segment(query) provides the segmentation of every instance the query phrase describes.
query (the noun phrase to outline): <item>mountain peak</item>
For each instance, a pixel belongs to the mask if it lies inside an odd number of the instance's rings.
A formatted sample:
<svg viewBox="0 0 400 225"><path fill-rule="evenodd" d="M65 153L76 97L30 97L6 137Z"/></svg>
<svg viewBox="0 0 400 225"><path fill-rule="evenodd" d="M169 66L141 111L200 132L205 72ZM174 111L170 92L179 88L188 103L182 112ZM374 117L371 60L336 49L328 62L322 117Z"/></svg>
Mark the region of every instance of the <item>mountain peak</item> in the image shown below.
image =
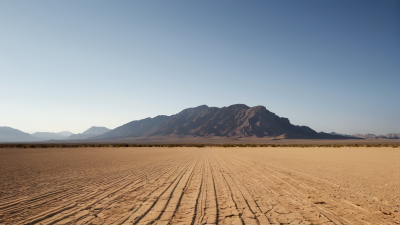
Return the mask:
<svg viewBox="0 0 400 225"><path fill-rule="evenodd" d="M205 105L201 105L193 108L210 108L208 106L204 104Z"/></svg>
<svg viewBox="0 0 400 225"><path fill-rule="evenodd" d="M0 142L14 142L35 141L39 140L29 134L21 131L17 129L5 126L3 127L0 126Z"/></svg>
<svg viewBox="0 0 400 225"><path fill-rule="evenodd" d="M229 136L246 137L250 136L265 137L274 137L283 136L289 138L346 138L338 136L326 134L321 134L306 126L297 126L290 123L289 119L278 116L268 110L263 106L250 107L244 104L236 104L226 107L219 108L217 107L209 107L205 105L185 109L175 115L150 118L130 122L103 135L96 137L96 139L109 138L120 138L145 136L188 135L201 137L210 136Z"/></svg>
<svg viewBox="0 0 400 225"><path fill-rule="evenodd" d="M69 131L63 131L55 133L66 137L73 135L73 133Z"/></svg>
<svg viewBox="0 0 400 225"><path fill-rule="evenodd" d="M87 130L82 133L83 134L90 134L99 135L109 131L111 130L105 127L101 127L93 126L91 127Z"/></svg>
<svg viewBox="0 0 400 225"><path fill-rule="evenodd" d="M192 112L196 112L205 110L209 108L207 105L200 105L200 106L189 108L183 110L179 113Z"/></svg>
<svg viewBox="0 0 400 225"><path fill-rule="evenodd" d="M71 135L62 135L67 132L65 131L63 132L58 133L50 132L36 132L30 135L41 140L62 140L67 138Z"/></svg>
<svg viewBox="0 0 400 225"><path fill-rule="evenodd" d="M110 131L112 131L111 130L105 127L101 127L93 126L87 130L79 134L74 134L68 137L68 139L83 139L92 138L101 135Z"/></svg>
<svg viewBox="0 0 400 225"><path fill-rule="evenodd" d="M235 105L231 105L225 108L236 109L250 109L250 107L244 104L233 104Z"/></svg>

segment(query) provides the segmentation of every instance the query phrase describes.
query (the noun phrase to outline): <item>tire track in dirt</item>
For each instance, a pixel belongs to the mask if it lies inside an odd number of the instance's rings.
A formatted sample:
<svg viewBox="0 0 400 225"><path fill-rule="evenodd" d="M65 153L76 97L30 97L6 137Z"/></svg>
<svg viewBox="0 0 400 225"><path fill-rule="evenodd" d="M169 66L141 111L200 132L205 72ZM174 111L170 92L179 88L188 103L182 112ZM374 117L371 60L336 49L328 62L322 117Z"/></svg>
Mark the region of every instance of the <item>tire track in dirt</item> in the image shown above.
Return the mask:
<svg viewBox="0 0 400 225"><path fill-rule="evenodd" d="M339 200L333 199L326 193L317 190L309 185L293 179L282 173L275 171L270 168L265 166L261 167L253 165L248 166L249 162L237 158L231 161L241 161L241 163L249 168L257 171L261 175L269 177L269 183L274 183L282 188L285 188L285 192L293 199L297 199L297 203L303 203L303 207L308 205L309 211L313 208L319 211L320 214L324 215L328 220L333 221L337 224L343 224L360 223L359 221L364 224L368 224L368 221L373 224L381 224L377 218L381 216L380 220L384 221L388 224L394 224L394 221L386 217L382 214L378 215L370 212L356 205L352 205L351 209L343 203L343 199ZM322 184L315 184L311 186L319 187ZM333 188L337 188L339 186L332 184ZM313 220L310 216L307 220ZM265 173L266 170L270 173ZM315 179L320 181L322 179ZM306 177L312 177L311 175ZM330 182L324 182L330 184Z"/></svg>
<svg viewBox="0 0 400 225"><path fill-rule="evenodd" d="M58 218L53 221L48 217L53 217L57 215L57 213L59 217L63 211L68 210L72 211L72 213L82 211L74 209L75 206L77 206L76 200L78 199L82 202L87 202L95 198L100 196L100 200L117 191L128 185L133 182L129 177L124 177L116 181L108 182L108 184L102 186L98 184L84 189L91 194L83 194L76 196L73 198L68 199L70 203L67 203L46 212L43 212L38 215L31 217L19 222L21 224L29 224L37 222L41 220L47 219L46 223L53 223L64 218ZM138 181L140 182L142 178L151 175L148 171L138 177L137 175L132 177L137 177ZM155 168L156 170L151 173L157 175L161 174L160 173L159 169ZM182 163L175 161L169 165L178 165ZM104 193L104 190L108 190L111 189L114 191ZM32 207L28 204L25 204L26 207ZM122 188L118 189L117 187L121 187L122 184ZM88 207L87 203L84 207ZM64 217L68 216L68 214L63 216ZM48 198L47 200L49 203L50 201ZM18 208L17 210L22 210ZM73 192L80 191L78 190ZM82 205L80 208L82 209ZM143 172L144 171L138 171Z"/></svg>
<svg viewBox="0 0 400 225"><path fill-rule="evenodd" d="M210 157L210 165L213 169L212 170L214 176L214 180L216 185L216 189L218 206L218 224L244 224L243 218L241 216L242 212L239 208L231 188L226 180L220 167L217 162Z"/></svg>
<svg viewBox="0 0 400 225"><path fill-rule="evenodd" d="M195 165L198 160L193 160L191 165L189 164L175 180L163 190L161 190L157 193L155 193L154 198L151 202L152 204L148 204L141 208L131 216L131 219L128 219L124 224L153 224L156 220L163 221L166 216L169 220L171 218L170 214L175 212L176 208L183 190L192 175Z"/></svg>
<svg viewBox="0 0 400 225"><path fill-rule="evenodd" d="M111 200L113 200L117 198L124 198L126 194L132 193L132 192L136 194L134 194L129 197L139 198L141 198L139 197L145 198L149 195L158 190L158 185L152 185L155 189L148 193L151 189L149 186L153 184L158 181L163 182L163 180L167 180L171 178L179 167L179 166L176 165L184 165L188 163L192 160L195 160L192 158L173 166L169 170L167 167L167 172L163 173L159 176L154 176L150 181L146 181L147 183L145 184L149 185L144 193L140 192L134 192L139 188L131 189L133 188L128 188L127 192L118 194L118 195L113 197ZM109 220L108 221L113 218L108 218L105 214L107 210L109 205L115 203L112 201L107 200L109 201L99 203L99 205L97 206L92 207L96 210L98 210L95 215L91 218L99 220L98 222ZM116 221L119 220L123 220L130 217L126 216L121 218L115 219ZM136 208L131 206L130 210L134 210ZM159 175L160 175L160 174L156 172L152 174ZM121 222L117 222L117 224L123 223ZM144 185L140 186L143 187ZM129 211L128 213L125 214L129 214ZM106 208L106 210L103 209Z"/></svg>
<svg viewBox="0 0 400 225"><path fill-rule="evenodd" d="M291 169L269 163L265 163L260 159L250 158L251 152L246 152L246 148L233 151L215 148L169 148L157 153L166 155L155 160L151 159L138 161L133 165L127 164L119 170L106 174L100 179L84 185L73 185L69 190L63 186L59 189L55 188L50 191L40 192L32 197L20 195L20 197L4 196L0 202L0 224L136 224L269 224L273 225L290 224L379 224L383 225L400 224L397 212L386 209L387 203L379 202L371 197L343 187L329 180L316 177L303 171ZM151 154L152 149L145 149Z"/></svg>
<svg viewBox="0 0 400 225"><path fill-rule="evenodd" d="M317 214L317 216L309 217L309 213L305 212L305 209L310 208L311 205L304 202L296 195L300 193L294 193L289 191L281 186L282 182L280 181L277 182L271 179L260 173L258 174L253 174L249 173L247 176L251 175L255 178L252 180L257 180L262 183L267 182L269 187L279 197L269 204L273 207L266 214L271 224L293 223L294 224L299 223L306 220L312 223L321 223L332 222L332 220L325 215ZM236 164L231 160L232 166L230 167L240 169L240 167L246 167L246 165ZM248 184L249 191L253 186ZM238 174L241 172L237 171L237 172L233 174ZM251 180L247 179L247 182L251 182ZM263 177L259 177L260 174ZM335 224L341 224L340 222Z"/></svg>
<svg viewBox="0 0 400 225"><path fill-rule="evenodd" d="M191 224L216 224L218 215L218 206L215 187L214 182L213 175L211 171L209 160L209 152L205 150L204 154L203 175L202 179L201 190L199 194L199 197L196 204L197 204L196 211Z"/></svg>
<svg viewBox="0 0 400 225"><path fill-rule="evenodd" d="M240 213L242 219L245 224L269 224L268 220L263 213L262 213L252 197L243 185L243 182L236 176L234 171L231 170L226 162L222 160L218 157L215 157L221 168L223 168L225 180L229 183L230 186L233 191Z"/></svg>
<svg viewBox="0 0 400 225"><path fill-rule="evenodd" d="M182 192L176 206L172 216L168 221L168 224L192 224L195 218L198 206L198 200L201 192L204 174L203 175L204 169L203 171L204 158L202 155L197 163L194 170L184 188L182 188ZM166 219L169 217L165 216L164 218ZM159 222L163 223L163 219Z"/></svg>

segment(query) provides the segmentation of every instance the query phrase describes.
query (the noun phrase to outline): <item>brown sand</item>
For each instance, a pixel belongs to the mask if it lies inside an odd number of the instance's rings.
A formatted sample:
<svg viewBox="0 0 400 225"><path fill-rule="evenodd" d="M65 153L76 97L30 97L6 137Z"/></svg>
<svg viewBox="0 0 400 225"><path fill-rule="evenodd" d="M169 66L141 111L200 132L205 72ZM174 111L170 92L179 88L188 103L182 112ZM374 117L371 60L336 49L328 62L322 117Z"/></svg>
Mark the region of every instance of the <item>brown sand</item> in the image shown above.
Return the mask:
<svg viewBox="0 0 400 225"><path fill-rule="evenodd" d="M0 149L0 224L386 224L400 224L399 179L399 149L389 148L223 148L216 147L197 148L88 148L66 149Z"/></svg>

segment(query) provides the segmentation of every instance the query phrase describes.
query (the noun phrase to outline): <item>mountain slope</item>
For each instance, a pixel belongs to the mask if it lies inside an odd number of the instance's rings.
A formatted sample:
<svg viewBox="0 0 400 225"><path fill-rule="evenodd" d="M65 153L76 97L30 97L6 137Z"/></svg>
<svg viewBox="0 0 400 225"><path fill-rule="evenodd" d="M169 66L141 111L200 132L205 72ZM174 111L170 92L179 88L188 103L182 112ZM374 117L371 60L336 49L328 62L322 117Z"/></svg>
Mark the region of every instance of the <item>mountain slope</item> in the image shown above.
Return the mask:
<svg viewBox="0 0 400 225"><path fill-rule="evenodd" d="M67 137L56 133L48 132L36 132L30 135L32 135L32 136L37 138L41 140L52 140L50 139L58 140L62 140L67 138Z"/></svg>
<svg viewBox="0 0 400 225"><path fill-rule="evenodd" d="M249 107L242 104L237 104L222 108L210 107L204 105L193 108L186 109L177 114L170 116L160 116L153 118L147 118L143 120L133 121L104 134L94 138L97 139L109 139L146 136L146 137L176 135L182 136L186 135L203 137L210 136L222 136L249 137L253 136L260 137L272 137L295 138L315 138L344 139L349 138L341 136L323 133L319 133L306 126L293 126L287 118L280 117L269 111L263 106Z"/></svg>
<svg viewBox="0 0 400 225"><path fill-rule="evenodd" d="M163 115L130 122L102 135L95 137L95 139L115 138L136 137L145 135L149 135L168 134L169 129L170 130L174 128L162 126L164 124L175 124L172 126L178 127L183 125L189 121L197 117L201 113L210 107L203 105L194 108L190 108L186 109L175 115L171 116L167 116ZM183 132L174 133L177 134L184 134L185 130Z"/></svg>
<svg viewBox="0 0 400 225"><path fill-rule="evenodd" d="M96 127L94 126L90 128L82 133L78 134L73 134L67 138L70 140L83 139L91 138L96 136L101 135L111 130L105 127Z"/></svg>
<svg viewBox="0 0 400 225"><path fill-rule="evenodd" d="M366 134L357 134L351 135L335 133L336 132L332 132L329 134L332 134L349 137L355 137L365 139L400 139L400 133L391 133L384 135Z"/></svg>
<svg viewBox="0 0 400 225"><path fill-rule="evenodd" d="M161 115L163 116L157 116L153 118L148 118L140 120L130 122L126 124L116 128L102 135L101 135L94 137L95 139L116 138L131 137L138 136L149 133L150 132L154 129L162 124L169 119L169 116L165 116Z"/></svg>
<svg viewBox="0 0 400 225"><path fill-rule="evenodd" d="M185 135L189 133L191 129L195 128L197 126L194 124L189 122L194 120L205 113L207 111L211 109L209 107L205 105L201 105L201 106L186 109L175 115L170 116L169 119L162 124L153 132L152 132L148 134L152 136L159 135L166 135L170 134L179 135Z"/></svg>
<svg viewBox="0 0 400 225"><path fill-rule="evenodd" d="M60 132L55 133L63 136L68 137L72 135L73 135L73 133L68 131L64 131Z"/></svg>
<svg viewBox="0 0 400 225"><path fill-rule="evenodd" d="M355 134L352 136L356 137L368 139L400 139L400 133L389 133L391 134L383 135L367 134Z"/></svg>
<svg viewBox="0 0 400 225"><path fill-rule="evenodd" d="M10 127L0 127L0 142L24 142L33 141L37 141L40 140L36 138L27 133L21 131Z"/></svg>
<svg viewBox="0 0 400 225"><path fill-rule="evenodd" d="M287 118L282 118L269 111L264 106L249 107L242 104L238 104L227 107L219 108L216 107L206 108L202 106L197 110L198 114L193 114L192 117L183 117L185 110L173 117L184 118L179 120L172 120L172 118L164 124L157 128L157 131L150 134L148 136L173 134L177 135L210 136L210 135L223 136L228 136L248 137L252 136L263 137L267 136L272 137L276 137L282 135L293 138L307 138L339 137L318 133L310 128L305 126L296 126L291 124Z"/></svg>

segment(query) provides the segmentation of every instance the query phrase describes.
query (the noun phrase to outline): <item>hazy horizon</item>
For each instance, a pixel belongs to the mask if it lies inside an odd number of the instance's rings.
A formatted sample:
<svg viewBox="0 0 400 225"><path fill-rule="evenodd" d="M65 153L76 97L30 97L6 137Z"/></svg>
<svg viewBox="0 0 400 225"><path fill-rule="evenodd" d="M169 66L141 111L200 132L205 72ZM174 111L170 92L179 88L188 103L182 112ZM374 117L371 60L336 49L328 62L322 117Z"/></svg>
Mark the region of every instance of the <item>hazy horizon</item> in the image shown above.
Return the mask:
<svg viewBox="0 0 400 225"><path fill-rule="evenodd" d="M400 41L400 2L395 0L373 1L290 1L257 1L251 2L229 1L205 1L197 2L175 1L162 2L142 1L40 1L0 1L0 25L2 32L0 39L0 79L1 83L0 96L2 107L0 114L0 126L8 126L28 133L69 131L73 133L81 133L93 126L101 126L112 129L132 121L160 115L173 115L184 109L204 105L222 107L240 103L252 106L262 105L279 116L289 118L292 124L308 126L318 132L335 132L344 134L367 133L379 134L400 133Z"/></svg>
<svg viewBox="0 0 400 225"><path fill-rule="evenodd" d="M27 132L23 131L26 133L33 134L37 132L41 132L58 133L65 132L69 132L71 131L64 130L62 131L41 131ZM72 132L73 134L77 134L82 133L92 127L105 127L103 126L93 126L86 128L79 132ZM336 133L343 134L345 134L352 135L357 133L344 133L336 132ZM374 133L373 134L378 135L385 135L390 133L384 133L380 134L378 133ZM125 124L121 124L121 125L112 128L106 127L107 128L111 129L111 130L123 125ZM336 131L321 131L324 132L328 133L332 132L334 132ZM371 134L373 133L361 133L362 134ZM175 114L170 114L172 115L167 115L165 116L170 116ZM138 119L136 120L146 119L144 118L140 118L142 119ZM254 106L248 106L251 107L256 107ZM191 108L196 108L194 107L188 107ZM159 116L164 116L162 115L156 115ZM11 127L15 129L17 128L13 127ZM207 106L210 107L214 107L212 106ZM397 133L395 132L390 132L393 133ZM295 124L293 125L297 125L299 124ZM237 104L242 104L240 103L239 103ZM176 114L180 112L175 113ZM152 117L150 118L155 118L153 117ZM127 122L128 123L132 121ZM322 132L320 131L319 131L317 132ZM221 108L220 106L219 108ZM147 118L149 117L145 117ZM290 118L289 119L290 121Z"/></svg>

